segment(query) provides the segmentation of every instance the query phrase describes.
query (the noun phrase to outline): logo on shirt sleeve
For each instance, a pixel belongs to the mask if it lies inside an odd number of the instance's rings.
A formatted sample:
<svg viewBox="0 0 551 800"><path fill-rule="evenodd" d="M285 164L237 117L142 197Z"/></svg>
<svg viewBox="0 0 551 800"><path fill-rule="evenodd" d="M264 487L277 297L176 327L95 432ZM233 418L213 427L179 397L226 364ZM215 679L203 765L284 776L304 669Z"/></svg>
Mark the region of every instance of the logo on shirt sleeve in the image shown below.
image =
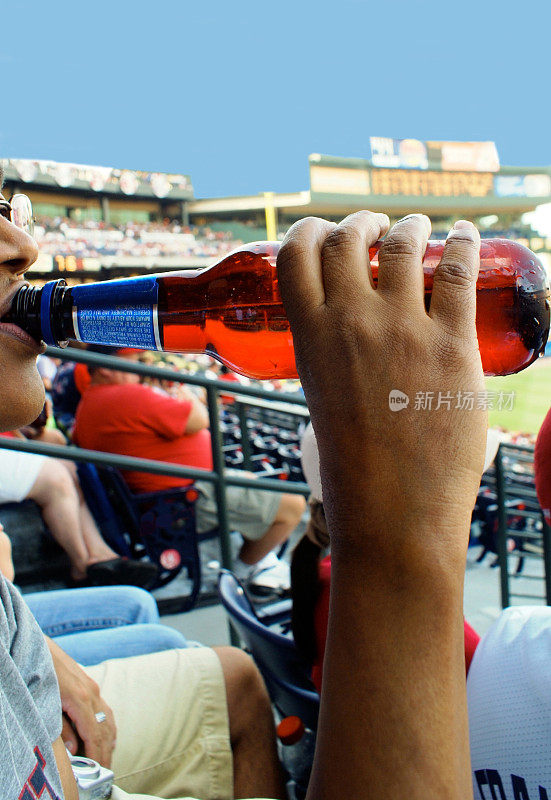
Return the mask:
<svg viewBox="0 0 551 800"><path fill-rule="evenodd" d="M33 751L37 759L37 763L28 778L19 796L19 800L36 800L40 798L40 800L61 800L49 783L44 772L46 762L38 747L35 747Z"/></svg>

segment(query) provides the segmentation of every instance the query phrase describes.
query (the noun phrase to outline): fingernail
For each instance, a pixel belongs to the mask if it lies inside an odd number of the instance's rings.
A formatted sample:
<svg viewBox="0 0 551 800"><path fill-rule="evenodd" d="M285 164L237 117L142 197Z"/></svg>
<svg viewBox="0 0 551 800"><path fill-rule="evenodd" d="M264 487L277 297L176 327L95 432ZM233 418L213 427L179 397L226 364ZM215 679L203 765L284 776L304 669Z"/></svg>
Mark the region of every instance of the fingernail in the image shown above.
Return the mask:
<svg viewBox="0 0 551 800"><path fill-rule="evenodd" d="M478 232L475 227L470 221L464 220L459 220L454 223L453 228L449 231L447 239L457 234L460 234L462 238L469 238L475 241L478 239Z"/></svg>

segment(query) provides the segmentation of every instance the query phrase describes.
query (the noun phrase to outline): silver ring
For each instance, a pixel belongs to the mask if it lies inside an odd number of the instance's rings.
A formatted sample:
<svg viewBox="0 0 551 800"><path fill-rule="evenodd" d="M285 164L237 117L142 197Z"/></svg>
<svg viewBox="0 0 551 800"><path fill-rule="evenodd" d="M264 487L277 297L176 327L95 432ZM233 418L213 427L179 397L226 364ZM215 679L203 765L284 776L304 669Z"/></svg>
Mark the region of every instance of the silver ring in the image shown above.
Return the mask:
<svg viewBox="0 0 551 800"><path fill-rule="evenodd" d="M105 722L107 717L106 716L105 712L101 711L94 714L95 718L98 724Z"/></svg>

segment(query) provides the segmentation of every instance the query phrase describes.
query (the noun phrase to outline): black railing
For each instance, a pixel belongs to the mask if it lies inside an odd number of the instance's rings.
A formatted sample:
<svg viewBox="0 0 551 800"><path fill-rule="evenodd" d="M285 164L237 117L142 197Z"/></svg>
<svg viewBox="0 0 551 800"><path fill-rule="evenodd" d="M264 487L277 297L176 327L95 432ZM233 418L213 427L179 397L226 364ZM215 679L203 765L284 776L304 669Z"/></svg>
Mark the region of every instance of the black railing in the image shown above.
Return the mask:
<svg viewBox="0 0 551 800"><path fill-rule="evenodd" d="M271 409L287 415L295 415L305 419L309 418L306 403L302 396L288 393L266 391L257 387L210 379L202 375L192 375L115 357L73 348L47 348L47 355L67 361L73 361L99 367L105 367L159 380L166 380L202 387L206 390L210 426L213 470L211 471L169 463L84 449L72 445L62 446L21 439L0 437L0 449L16 450L79 462L85 462L122 469L205 481L215 484L220 538L221 562L225 568L232 569L232 560L226 498L226 486L238 486L308 496L310 492L308 484L264 477L250 477L246 475L226 474L219 423L218 398L220 394L237 396L242 442L248 442L245 411L248 405L252 406L256 400L269 403Z"/></svg>
<svg viewBox="0 0 551 800"><path fill-rule="evenodd" d="M544 599L547 605L551 605L551 529L547 524L538 502L533 473L534 447L501 443L495 461L497 502L498 506L498 527L497 546L500 571L501 600L503 609L510 605L512 597L534 600ZM544 595L518 591L511 588L510 579L509 562L514 556L520 559L519 566L526 559L534 559L542 563L543 575L522 574L525 581L544 582ZM517 530L510 526L510 518L524 518L526 526L531 525L531 530ZM509 538L516 539L520 546L511 553L507 550ZM518 509L520 503L524 508Z"/></svg>

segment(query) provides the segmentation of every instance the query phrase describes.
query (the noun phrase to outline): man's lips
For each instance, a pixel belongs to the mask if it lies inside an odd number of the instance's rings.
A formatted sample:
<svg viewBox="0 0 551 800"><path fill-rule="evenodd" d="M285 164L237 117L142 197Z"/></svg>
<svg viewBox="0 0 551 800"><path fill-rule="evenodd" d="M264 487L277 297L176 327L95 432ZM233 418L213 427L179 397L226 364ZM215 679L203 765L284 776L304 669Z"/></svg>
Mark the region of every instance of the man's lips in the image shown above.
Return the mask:
<svg viewBox="0 0 551 800"><path fill-rule="evenodd" d="M18 291L24 286L28 285L26 281L19 281L6 295L0 302L0 322L6 314L10 311L14 298Z"/></svg>
<svg viewBox="0 0 551 800"><path fill-rule="evenodd" d="M33 337L14 323L4 322L0 321L0 334L5 334L21 342L38 354L45 352L46 347L44 343L38 344Z"/></svg>
<svg viewBox="0 0 551 800"><path fill-rule="evenodd" d="M38 343L34 338L15 323L4 321L4 318L11 309L14 298L17 293L23 286L27 285L27 281L18 281L0 302L0 332L18 340L26 345L36 352L40 353L44 352L45 347L43 343Z"/></svg>

